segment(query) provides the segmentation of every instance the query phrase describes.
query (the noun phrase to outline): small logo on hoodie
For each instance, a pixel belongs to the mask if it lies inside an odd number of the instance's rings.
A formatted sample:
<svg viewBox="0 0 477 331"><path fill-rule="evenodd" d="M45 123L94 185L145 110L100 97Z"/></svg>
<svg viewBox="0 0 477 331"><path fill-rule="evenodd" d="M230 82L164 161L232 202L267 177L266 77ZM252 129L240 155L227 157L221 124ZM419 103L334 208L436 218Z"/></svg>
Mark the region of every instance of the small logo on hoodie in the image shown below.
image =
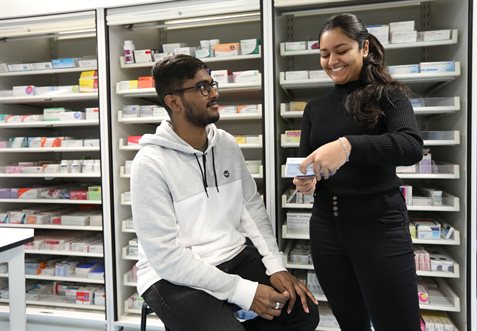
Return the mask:
<svg viewBox="0 0 477 331"><path fill-rule="evenodd" d="M228 170L225 170L223 173L224 177L228 178L230 174Z"/></svg>

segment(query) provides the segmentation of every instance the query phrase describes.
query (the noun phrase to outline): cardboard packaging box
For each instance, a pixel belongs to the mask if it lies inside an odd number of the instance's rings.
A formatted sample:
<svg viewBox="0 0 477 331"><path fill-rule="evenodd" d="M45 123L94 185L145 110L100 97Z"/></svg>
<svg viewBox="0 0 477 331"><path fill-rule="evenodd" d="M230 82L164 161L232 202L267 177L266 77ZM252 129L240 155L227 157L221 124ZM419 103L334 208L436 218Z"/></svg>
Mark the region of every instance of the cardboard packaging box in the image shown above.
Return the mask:
<svg viewBox="0 0 477 331"><path fill-rule="evenodd" d="M219 83L219 87L222 84L226 84L231 83L233 78L232 74L230 70L212 70L210 74L213 79Z"/></svg>
<svg viewBox="0 0 477 331"><path fill-rule="evenodd" d="M30 85L27 85L23 86L13 86L13 96L21 96L19 97L26 96L31 96L36 95L36 86Z"/></svg>
<svg viewBox="0 0 477 331"><path fill-rule="evenodd" d="M298 71L286 71L285 74L285 80L307 80L309 77L309 72L306 70L302 70Z"/></svg>
<svg viewBox="0 0 477 331"><path fill-rule="evenodd" d="M228 43L224 44L219 44L215 45L214 49L215 55L216 57L223 56L235 56L240 54L240 43Z"/></svg>
<svg viewBox="0 0 477 331"><path fill-rule="evenodd" d="M304 41L298 41L294 42L285 42L284 45L285 51L303 51L307 49L307 43Z"/></svg>
<svg viewBox="0 0 477 331"><path fill-rule="evenodd" d="M12 72L25 71L30 71L31 69L31 64L25 63L21 63L23 64L9 64L7 65L8 69L8 71Z"/></svg>
<svg viewBox="0 0 477 331"><path fill-rule="evenodd" d="M393 22L389 23L389 32L391 33L396 32L411 31L415 30L415 22L414 20L410 20L408 21L403 21Z"/></svg>
<svg viewBox="0 0 477 331"><path fill-rule="evenodd" d="M391 32L390 35L390 43L396 44L397 43L415 43L417 40L417 31L398 31L396 32Z"/></svg>
<svg viewBox="0 0 477 331"><path fill-rule="evenodd" d="M55 69L72 68L77 67L78 58L61 58L59 59L53 59L51 60L53 68Z"/></svg>
<svg viewBox="0 0 477 331"><path fill-rule="evenodd" d="M52 62L40 62L38 63L32 63L30 64L31 68L31 70L48 70L53 69L53 67Z"/></svg>
<svg viewBox="0 0 477 331"><path fill-rule="evenodd" d="M82 93L89 93L96 92L98 89L98 79L97 72L96 70L93 70L89 71L83 71L80 76L79 83L79 92Z"/></svg>
<svg viewBox="0 0 477 331"><path fill-rule="evenodd" d="M134 50L134 53L135 63L152 63L153 59L152 57L152 53L151 49L145 49L143 50Z"/></svg>
<svg viewBox="0 0 477 331"><path fill-rule="evenodd" d="M260 52L260 40L258 39L243 39L245 40L240 40L240 46L242 55L257 54L261 53Z"/></svg>
<svg viewBox="0 0 477 331"><path fill-rule="evenodd" d="M421 73L428 72L437 72L441 73L448 72L454 72L455 70L455 61L440 61L438 62L422 62L419 64Z"/></svg>
<svg viewBox="0 0 477 331"><path fill-rule="evenodd" d="M422 31L418 32L418 40L423 41L434 41L447 40L451 39L451 30L449 29L442 29L444 30L440 30Z"/></svg>
<svg viewBox="0 0 477 331"><path fill-rule="evenodd" d="M154 86L154 80L152 76L141 76L143 77L138 77L138 87L139 89L146 88L153 88Z"/></svg>

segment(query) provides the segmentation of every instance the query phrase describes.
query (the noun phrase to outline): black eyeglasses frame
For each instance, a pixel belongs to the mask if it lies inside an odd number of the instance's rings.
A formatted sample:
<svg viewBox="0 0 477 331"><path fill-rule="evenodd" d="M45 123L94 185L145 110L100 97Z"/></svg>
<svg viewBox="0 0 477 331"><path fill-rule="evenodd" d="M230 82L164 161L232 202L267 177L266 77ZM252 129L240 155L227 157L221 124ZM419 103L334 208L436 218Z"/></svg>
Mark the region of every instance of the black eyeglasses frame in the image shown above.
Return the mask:
<svg viewBox="0 0 477 331"><path fill-rule="evenodd" d="M193 86L175 90L170 93L171 94L183 93L184 92L188 90L195 89L196 89L200 92L202 96L207 97L209 96L213 88L216 91L220 90L219 89L219 83L216 81L209 82L207 81L199 81Z"/></svg>

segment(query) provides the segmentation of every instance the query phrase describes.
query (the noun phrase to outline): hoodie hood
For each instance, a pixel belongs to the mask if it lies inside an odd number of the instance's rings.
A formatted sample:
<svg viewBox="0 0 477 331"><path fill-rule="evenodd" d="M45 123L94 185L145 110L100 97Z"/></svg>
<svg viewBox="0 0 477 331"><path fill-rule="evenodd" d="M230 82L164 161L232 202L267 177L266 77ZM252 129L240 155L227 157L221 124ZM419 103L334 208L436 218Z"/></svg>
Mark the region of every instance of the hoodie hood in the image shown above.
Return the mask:
<svg viewBox="0 0 477 331"><path fill-rule="evenodd" d="M206 128L208 145L206 150L203 152L196 149L191 146L176 133L168 120L164 120L157 128L155 134L145 134L139 141L140 146L143 147L148 144L157 145L166 148L176 150L183 153L192 154L206 154L215 146L217 137L217 127L213 124L209 124Z"/></svg>
<svg viewBox="0 0 477 331"><path fill-rule="evenodd" d="M207 139L208 144L205 151L203 152L194 148L180 137L173 129L169 121L165 120L157 127L155 134L145 134L139 141L140 146L143 147L147 145L157 145L168 149L175 150L182 153L189 154L194 156L201 174L203 186L206 195L209 197L207 189L209 186L207 178L207 160L206 156L210 150L212 157L212 163L213 175L217 192L219 192L215 162L214 147L215 146L218 134L216 126L213 124L206 125ZM200 156L201 162L199 159Z"/></svg>

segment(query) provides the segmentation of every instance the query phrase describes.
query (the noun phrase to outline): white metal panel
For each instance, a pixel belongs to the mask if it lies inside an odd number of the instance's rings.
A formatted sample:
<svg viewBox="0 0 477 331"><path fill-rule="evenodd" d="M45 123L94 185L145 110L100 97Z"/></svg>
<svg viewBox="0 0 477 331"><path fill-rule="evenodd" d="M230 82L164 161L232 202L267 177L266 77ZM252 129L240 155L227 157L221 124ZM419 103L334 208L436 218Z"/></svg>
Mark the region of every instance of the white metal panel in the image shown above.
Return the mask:
<svg viewBox="0 0 477 331"><path fill-rule="evenodd" d="M265 127L265 149L266 153L265 157L266 189L266 201L267 211L271 220L274 233L277 235L276 201L275 190L275 155L274 151L275 139L274 110L273 112L274 104L274 63L273 30L269 28L273 25L273 11L271 6L264 6L263 9L263 53L264 59L263 63L264 67L264 89L264 101L265 111L263 112Z"/></svg>
<svg viewBox="0 0 477 331"><path fill-rule="evenodd" d="M348 2L352 0L275 0L274 5L276 7L287 7L292 6L311 5L332 4L336 4L342 2Z"/></svg>
<svg viewBox="0 0 477 331"><path fill-rule="evenodd" d="M209 0L192 0L188 1L175 1L151 5L140 6L132 8L126 8L112 9L108 11L107 20L107 24L111 26L118 25L150 22L197 17L210 16L224 14L235 14L238 12L243 12L256 11L260 9L260 5L258 0L227 0L223 1Z"/></svg>
<svg viewBox="0 0 477 331"><path fill-rule="evenodd" d="M101 162L101 174L102 180L101 184L102 192L103 229L103 238L104 248L113 247L113 236L112 221L113 217L111 212L112 208L111 190L110 179L112 175L111 170L112 167L109 156L110 146L109 135L109 128L110 118L108 108L108 102L107 93L99 93L100 124ZM106 28L105 19L105 10L100 8L97 12L98 28L97 32L98 72L98 91L108 91L107 52ZM114 285L114 256L111 254L104 254L105 280L106 306L107 326L108 331L113 329L113 318L115 310Z"/></svg>
<svg viewBox="0 0 477 331"><path fill-rule="evenodd" d="M305 16L323 15L346 12L352 12L354 13L364 11L384 9L398 8L402 8L412 6L417 6L424 2L428 2L433 0L401 0L397 1L383 1L379 3L363 4L358 4L351 2L347 2L340 4L344 6L338 6L329 8L327 7L319 8L311 10L303 9L305 10L298 10L287 12L283 12L282 15L291 15L296 17ZM289 1L286 6L280 6L285 10L288 6L292 9L298 6ZM314 1L320 4L321 2Z"/></svg>
<svg viewBox="0 0 477 331"><path fill-rule="evenodd" d="M49 34L54 34L58 35L65 34L89 32L94 33L96 28L95 11L89 11L87 12L73 13L67 14L33 17L18 19L4 20L0 20L0 38L8 38L34 36Z"/></svg>
<svg viewBox="0 0 477 331"><path fill-rule="evenodd" d="M470 185L470 195L469 204L471 205L470 216L470 229L471 233L469 234L470 246L470 304L469 310L471 311L469 324L470 326L470 330L477 330L477 245L477 207L476 205L477 195L477 118L476 114L477 100L477 84L473 83L471 93L471 113L474 114L471 118L471 129L469 134L471 138L470 142L471 146L470 151L470 176L471 180ZM472 36L473 40L471 40L472 50L471 58L475 60L477 57L477 26L474 20L472 24ZM477 76L477 66L471 66L471 76L473 80ZM472 17L476 17L477 13L477 7L474 3Z"/></svg>
<svg viewBox="0 0 477 331"><path fill-rule="evenodd" d="M138 5L168 1L171 0L86 0L76 1L54 0L43 1L33 0L0 0L1 16L4 18L24 17L36 15L40 15L78 11L90 10L98 8L111 8L116 7Z"/></svg>

